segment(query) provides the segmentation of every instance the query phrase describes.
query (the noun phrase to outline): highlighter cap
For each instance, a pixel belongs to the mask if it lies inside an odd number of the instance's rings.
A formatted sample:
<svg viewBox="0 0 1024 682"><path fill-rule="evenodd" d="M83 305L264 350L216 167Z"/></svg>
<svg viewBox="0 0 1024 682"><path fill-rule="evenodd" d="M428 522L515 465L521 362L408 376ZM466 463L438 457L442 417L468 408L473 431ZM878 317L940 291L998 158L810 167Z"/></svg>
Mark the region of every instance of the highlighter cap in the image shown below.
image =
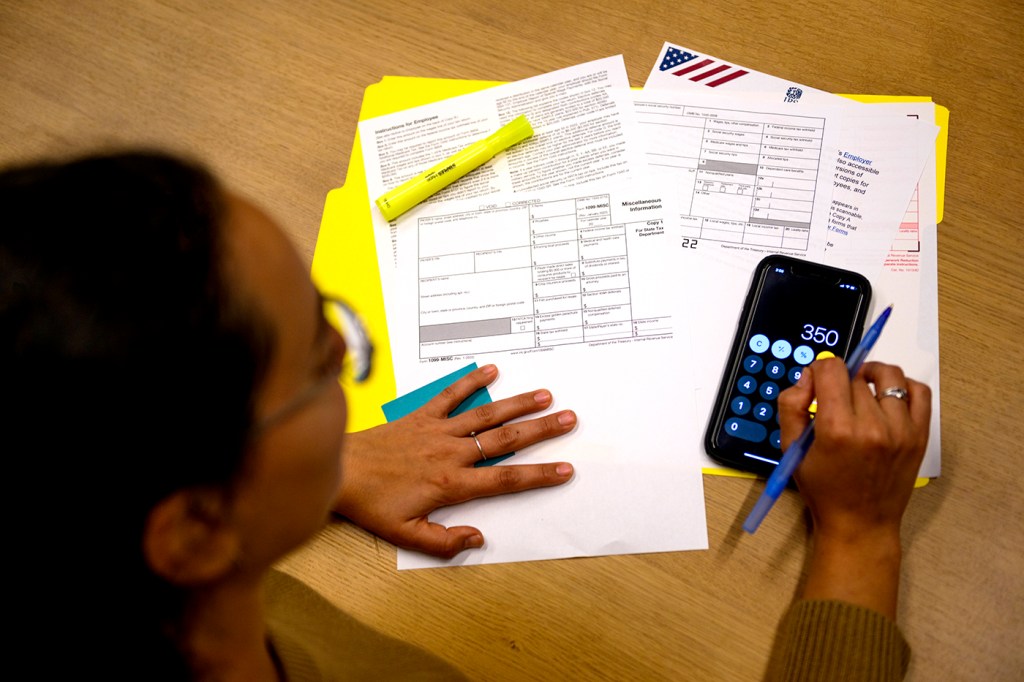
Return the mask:
<svg viewBox="0 0 1024 682"><path fill-rule="evenodd" d="M517 143L530 137L534 134L532 127L525 115L520 115L502 127L487 138L488 144L497 151L501 151L506 149Z"/></svg>

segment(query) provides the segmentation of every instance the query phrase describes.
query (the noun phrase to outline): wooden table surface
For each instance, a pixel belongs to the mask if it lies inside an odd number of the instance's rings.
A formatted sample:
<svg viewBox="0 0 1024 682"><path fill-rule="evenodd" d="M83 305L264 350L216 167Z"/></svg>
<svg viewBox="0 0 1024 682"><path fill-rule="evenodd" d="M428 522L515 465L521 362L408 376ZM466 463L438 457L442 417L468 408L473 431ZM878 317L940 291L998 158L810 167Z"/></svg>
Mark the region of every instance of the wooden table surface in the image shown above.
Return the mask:
<svg viewBox="0 0 1024 682"><path fill-rule="evenodd" d="M849 3L803 0L721 3L585 0L579 2L463 0L426 4L389 0L345 1L142 0L131 2L5 1L0 6L0 163L81 150L100 144L151 144L203 157L234 188L258 200L286 227L307 263L311 263L326 191L343 183L363 90L386 74L510 81L622 53L633 85L641 86L666 40L831 92L928 95L951 110L945 218L938 228L943 475L915 493L905 520L905 558L899 620L914 650L909 680L1024 680L1022 422L1022 187L1019 69L1024 60L1024 11L1017 0L901 3L883 0ZM710 548L706 551L607 557L397 572L393 547L343 523L333 524L282 565L361 620L437 652L476 679L745 680L759 677L777 621L795 592L805 568L807 533L798 498L787 494L755 537L736 532L738 511L749 507L761 487L750 480L704 477Z"/></svg>

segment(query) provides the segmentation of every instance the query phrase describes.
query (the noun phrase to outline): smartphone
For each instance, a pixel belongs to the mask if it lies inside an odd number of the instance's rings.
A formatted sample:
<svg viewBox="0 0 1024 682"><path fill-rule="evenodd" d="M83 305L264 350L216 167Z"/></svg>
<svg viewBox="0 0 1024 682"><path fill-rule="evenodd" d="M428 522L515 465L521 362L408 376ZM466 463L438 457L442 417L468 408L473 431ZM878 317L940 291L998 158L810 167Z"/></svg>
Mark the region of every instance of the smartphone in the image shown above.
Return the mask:
<svg viewBox="0 0 1024 682"><path fill-rule="evenodd" d="M819 357L837 356L844 359L860 340L871 297L871 285L865 277L854 272L782 255L772 255L763 259L754 271L705 435L705 450L712 459L731 468L766 476L774 469L782 455L777 403L778 394L798 380L804 368Z"/></svg>

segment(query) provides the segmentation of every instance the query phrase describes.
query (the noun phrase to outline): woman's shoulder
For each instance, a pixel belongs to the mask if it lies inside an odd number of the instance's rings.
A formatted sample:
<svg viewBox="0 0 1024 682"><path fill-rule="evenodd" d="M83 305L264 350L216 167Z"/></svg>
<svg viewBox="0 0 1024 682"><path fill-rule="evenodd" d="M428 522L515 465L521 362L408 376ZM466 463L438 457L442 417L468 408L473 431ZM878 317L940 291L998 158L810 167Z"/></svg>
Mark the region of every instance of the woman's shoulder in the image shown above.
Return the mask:
<svg viewBox="0 0 1024 682"><path fill-rule="evenodd" d="M421 648L378 632L336 607L320 594L298 579L279 570L271 570L265 580L265 598L270 645L280 667L289 681L346 679L403 680L464 680L465 676L448 663Z"/></svg>

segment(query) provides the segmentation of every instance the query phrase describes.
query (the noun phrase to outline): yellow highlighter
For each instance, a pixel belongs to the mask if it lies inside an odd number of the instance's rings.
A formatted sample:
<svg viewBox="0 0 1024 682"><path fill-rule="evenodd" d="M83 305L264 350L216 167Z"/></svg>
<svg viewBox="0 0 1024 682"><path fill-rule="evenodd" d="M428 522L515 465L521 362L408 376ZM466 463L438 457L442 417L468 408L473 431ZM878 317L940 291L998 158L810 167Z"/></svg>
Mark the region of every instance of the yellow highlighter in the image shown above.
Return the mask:
<svg viewBox="0 0 1024 682"><path fill-rule="evenodd" d="M493 158L496 154L533 135L533 130L525 115L520 115L489 136L476 142L376 199L376 203L385 218L391 221L442 189Z"/></svg>

